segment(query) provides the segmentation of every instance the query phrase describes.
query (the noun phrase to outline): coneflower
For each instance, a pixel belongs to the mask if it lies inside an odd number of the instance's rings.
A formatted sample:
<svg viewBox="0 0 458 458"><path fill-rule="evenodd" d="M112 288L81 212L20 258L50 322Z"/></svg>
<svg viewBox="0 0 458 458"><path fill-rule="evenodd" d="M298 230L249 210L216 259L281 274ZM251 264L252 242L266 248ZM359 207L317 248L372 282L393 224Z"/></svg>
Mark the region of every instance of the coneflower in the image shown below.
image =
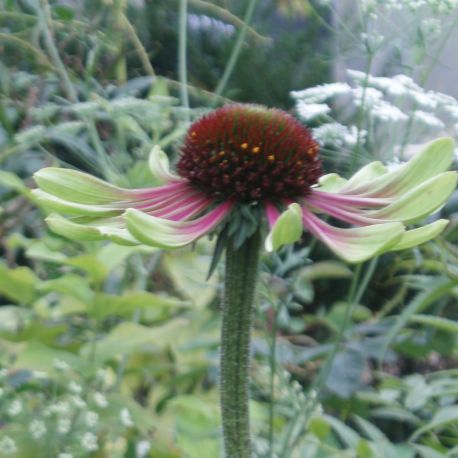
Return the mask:
<svg viewBox="0 0 458 458"><path fill-rule="evenodd" d="M186 134L177 166L178 175L170 173L167 156L157 147L152 150L149 163L152 173L163 182L162 186L143 189L123 189L81 172L56 168L41 169L34 176L40 189L34 190L39 202L53 211L70 217L52 215L46 219L53 231L78 241L107 239L124 244L145 244L168 249L183 247L212 232L217 234L220 247L226 247L225 295L223 305L221 364L221 400L226 457L234 458L251 457L248 408L248 376L250 329L262 234L269 232L264 242L268 252L299 240L304 229L323 242L337 255L349 262L361 262L387 251L410 248L437 236L447 224L447 220L439 220L417 229L407 230L405 226L426 217L441 207L456 188L457 174L447 171L453 159L453 139L441 139L429 144L407 163L390 172L379 161L368 164L347 181L335 174L323 175L317 143L306 128L286 112L257 105L234 104L215 110L193 123ZM355 227L344 228L334 226L320 218L321 213Z"/></svg>

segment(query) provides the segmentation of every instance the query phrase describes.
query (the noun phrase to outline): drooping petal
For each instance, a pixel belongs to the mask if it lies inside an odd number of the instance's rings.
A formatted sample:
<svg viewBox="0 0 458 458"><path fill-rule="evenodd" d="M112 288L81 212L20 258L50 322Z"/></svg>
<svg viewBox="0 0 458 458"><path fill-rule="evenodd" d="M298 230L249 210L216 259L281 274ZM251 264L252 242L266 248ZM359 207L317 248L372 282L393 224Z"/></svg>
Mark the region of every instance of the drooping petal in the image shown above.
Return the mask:
<svg viewBox="0 0 458 458"><path fill-rule="evenodd" d="M83 204L104 204L131 199L135 192L131 190L122 189L95 177L75 170L51 167L41 169L34 174L34 178L36 182L41 189L49 194L60 197L60 199Z"/></svg>
<svg viewBox="0 0 458 458"><path fill-rule="evenodd" d="M201 217L191 221L184 221L178 222L152 216L134 209L128 209L124 216L128 229L132 234L136 238L145 244L162 248L177 248L182 247L191 243L212 230L228 215L234 204L230 200L217 206L213 210Z"/></svg>
<svg viewBox="0 0 458 458"><path fill-rule="evenodd" d="M371 177L361 171L345 185L339 191L340 193L364 196L383 197L393 197L401 195L433 177L447 170L453 161L454 155L454 140L450 138L442 138L429 143L423 150L419 152L405 164L394 170L381 175L378 177Z"/></svg>
<svg viewBox="0 0 458 458"><path fill-rule="evenodd" d="M280 212L276 207L276 206L269 202L265 204L265 207L266 215L270 230L272 228L279 217L280 216Z"/></svg>
<svg viewBox="0 0 458 458"><path fill-rule="evenodd" d="M348 262L355 263L361 262L387 251L397 243L401 238L404 232L404 227L402 223L396 222L378 224L369 226L345 229L334 227L323 221L303 206L302 211L304 227L309 230L311 234L326 244L335 254Z"/></svg>
<svg viewBox="0 0 458 458"><path fill-rule="evenodd" d="M74 216L106 217L120 215L124 210L124 208L118 205L112 204L87 204L72 202L70 202L61 198L43 191L40 189L36 189L32 191L38 204L44 208L48 212L56 212L67 215Z"/></svg>
<svg viewBox="0 0 458 458"><path fill-rule="evenodd" d="M153 176L157 178L161 183L170 183L180 181L184 181L176 175L175 175L170 172L168 156L162 151L158 145L153 147L153 148L149 156L149 167Z"/></svg>
<svg viewBox="0 0 458 458"><path fill-rule="evenodd" d="M450 221L444 219L440 219L425 226L404 232L404 233L400 239L389 251L398 251L407 249L412 248L433 239L439 235L445 228Z"/></svg>
<svg viewBox="0 0 458 458"><path fill-rule="evenodd" d="M302 215L301 209L297 202L289 205L287 210L285 211L278 217L266 239L265 243L265 247L267 251L271 252L278 249L283 245L293 243L299 240L303 232Z"/></svg>
<svg viewBox="0 0 458 458"><path fill-rule="evenodd" d="M409 224L425 217L437 211L447 200L456 188L458 176L455 172L444 172L420 184L404 194L388 206L374 211L366 212L367 216L378 219L387 220L397 220Z"/></svg>
<svg viewBox="0 0 458 458"><path fill-rule="evenodd" d="M189 192L189 184L183 180L167 184L163 186L140 189L127 189L118 187L85 173L74 170L51 167L40 169L34 176L35 180L42 191L66 201L88 205L98 205L118 203L123 204L132 204L133 202L150 201L156 199L162 199L171 195L176 192Z"/></svg>
<svg viewBox="0 0 458 458"><path fill-rule="evenodd" d="M94 241L109 240L122 245L137 245L141 243L131 235L123 225L125 226L120 217L116 218L103 218L99 219L94 222L82 222L77 219L67 219L57 215L53 214L46 218L46 222L52 231L62 236L73 240L82 241Z"/></svg>

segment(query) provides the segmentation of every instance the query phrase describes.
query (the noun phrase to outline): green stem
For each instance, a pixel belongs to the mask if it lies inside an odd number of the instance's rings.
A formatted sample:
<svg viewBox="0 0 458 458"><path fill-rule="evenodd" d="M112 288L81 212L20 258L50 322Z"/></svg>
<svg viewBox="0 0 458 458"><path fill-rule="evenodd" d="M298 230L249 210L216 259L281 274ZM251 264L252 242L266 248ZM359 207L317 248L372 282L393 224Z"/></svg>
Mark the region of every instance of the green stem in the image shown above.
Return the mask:
<svg viewBox="0 0 458 458"><path fill-rule="evenodd" d="M253 305L258 273L260 249L260 234L257 232L243 243L239 248L234 247L233 240L229 241L226 254L225 292L224 296L221 345L221 372L220 377L222 424L226 458L252 458L251 450L249 412L248 404L249 398L249 378L250 336Z"/></svg>
<svg viewBox="0 0 458 458"><path fill-rule="evenodd" d="M249 27L254 10L258 0L250 0L243 21L244 23L240 30L233 48L227 64L222 77L217 86L215 90L215 97L218 97L222 95L231 76L235 67L237 61Z"/></svg>
<svg viewBox="0 0 458 458"><path fill-rule="evenodd" d="M182 106L186 109L185 118L189 124L189 106L190 108L187 80L187 54L186 50L187 44L187 0L180 0L179 7L179 35L178 58L178 69L180 84L180 94Z"/></svg>

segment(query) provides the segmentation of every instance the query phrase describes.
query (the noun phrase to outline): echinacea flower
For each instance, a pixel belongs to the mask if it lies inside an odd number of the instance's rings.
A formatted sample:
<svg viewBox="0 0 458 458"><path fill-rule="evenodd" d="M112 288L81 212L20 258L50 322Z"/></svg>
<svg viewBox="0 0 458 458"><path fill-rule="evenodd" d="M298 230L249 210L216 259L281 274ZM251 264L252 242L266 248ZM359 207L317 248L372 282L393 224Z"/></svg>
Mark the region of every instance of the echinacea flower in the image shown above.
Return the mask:
<svg viewBox="0 0 458 458"><path fill-rule="evenodd" d="M215 230L245 231L247 237L267 221L270 231L266 241L266 249L273 250L299 239L304 229L323 242L337 255L350 262L360 262L386 251L405 249L432 239L442 231L448 221L440 220L416 229L406 230L405 226L416 222L436 211L444 204L456 187L457 177L456 172L448 171L453 159L454 140L443 138L430 143L408 162L392 171L379 162L369 163L347 181L336 174L323 175L318 153L319 147L307 129L286 112L257 105L233 104L213 111L192 124L185 137L177 167L178 176L170 172L167 156L156 146L151 153L149 163L152 173L163 182L163 186L141 189L123 189L81 172L58 168L44 168L34 175L39 188L34 193L46 208L68 217L52 215L46 219L53 231L76 240L94 240L107 239L126 244L145 244L168 249L182 247ZM353 226L346 228L335 226L322 219L322 214Z"/></svg>

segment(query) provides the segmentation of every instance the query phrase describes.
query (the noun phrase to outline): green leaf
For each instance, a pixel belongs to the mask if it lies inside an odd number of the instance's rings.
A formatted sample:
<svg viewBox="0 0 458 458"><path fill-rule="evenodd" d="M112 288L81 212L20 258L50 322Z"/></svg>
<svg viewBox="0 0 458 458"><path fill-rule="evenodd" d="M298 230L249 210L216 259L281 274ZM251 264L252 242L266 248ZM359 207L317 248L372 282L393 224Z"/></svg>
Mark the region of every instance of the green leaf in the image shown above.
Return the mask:
<svg viewBox="0 0 458 458"><path fill-rule="evenodd" d="M426 432L433 430L442 430L450 425L458 424L458 406L454 405L455 406L447 406L442 408L437 411L431 421L421 428L414 432L409 441L413 441L414 440Z"/></svg>
<svg viewBox="0 0 458 458"><path fill-rule="evenodd" d="M207 282L206 277L211 260L211 256L200 254L196 251L176 254L171 252L165 254L163 258L164 262L164 266L174 285L182 295L192 301L196 308L201 309L208 305L215 297L217 293L217 287L219 283L219 275L213 275ZM205 246L206 242L203 241L201 246Z"/></svg>
<svg viewBox="0 0 458 458"><path fill-rule="evenodd" d="M334 279L351 278L353 274L351 270L343 263L338 261L317 261L313 265L302 268L299 274L300 278L308 281L312 281L324 279Z"/></svg>
<svg viewBox="0 0 458 458"><path fill-rule="evenodd" d="M32 270L26 267L21 267L14 269L9 269L2 263L0 263L0 294L12 300L17 303L30 304L35 296L35 287L40 280L35 275Z"/></svg>
<svg viewBox="0 0 458 458"><path fill-rule="evenodd" d="M413 444L413 446L417 451L419 454L421 458L444 458L445 455L427 446L418 444Z"/></svg>
<svg viewBox="0 0 458 458"><path fill-rule="evenodd" d="M400 240L389 251L398 251L412 248L416 246L420 245L437 237L445 228L448 225L449 221L444 219L440 219L436 221L419 228L414 229L404 232Z"/></svg>
<svg viewBox="0 0 458 458"><path fill-rule="evenodd" d="M287 244L291 244L299 240L303 232L302 214L300 206L296 203L294 203L289 205L287 210L282 213L276 221L265 242L265 247L268 252L271 252L277 250L282 246Z"/></svg>
<svg viewBox="0 0 458 458"><path fill-rule="evenodd" d="M44 292L57 292L74 297L86 304L91 304L94 298L94 293L90 288L87 281L84 278L71 274L66 275L55 279L42 282L37 286L37 290Z"/></svg>
<svg viewBox="0 0 458 458"><path fill-rule="evenodd" d="M431 304L444 295L458 284L458 280L451 280L447 278L438 277L429 286L428 290L422 292L417 295L402 312L397 318L395 323L386 336L385 341L380 351L379 361L383 360L385 354L387 349L391 343L408 321L411 316L427 308Z"/></svg>
<svg viewBox="0 0 458 458"><path fill-rule="evenodd" d="M427 325L445 331L457 334L458 336L458 321L454 321L446 318L436 316L428 315L415 314L409 317L409 321L415 323Z"/></svg>
<svg viewBox="0 0 458 458"><path fill-rule="evenodd" d="M174 319L161 326L155 327L149 327L131 322L125 322L121 323L111 330L107 336L97 342L96 348L94 353L95 359L98 363L118 357L142 349L152 351L161 351L176 341L176 334L187 325L187 321L182 319ZM93 351L93 343L87 343L81 348L80 353L82 356L87 358Z"/></svg>

